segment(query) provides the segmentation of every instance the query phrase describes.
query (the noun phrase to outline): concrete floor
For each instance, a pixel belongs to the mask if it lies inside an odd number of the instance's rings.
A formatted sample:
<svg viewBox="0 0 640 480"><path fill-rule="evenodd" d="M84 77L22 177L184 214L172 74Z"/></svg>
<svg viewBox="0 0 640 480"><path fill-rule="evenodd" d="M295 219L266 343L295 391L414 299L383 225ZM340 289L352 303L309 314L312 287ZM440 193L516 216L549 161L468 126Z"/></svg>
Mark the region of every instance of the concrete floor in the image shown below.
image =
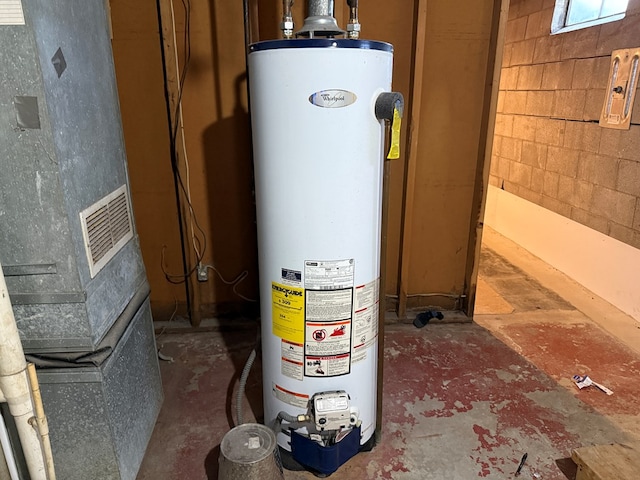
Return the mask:
<svg viewBox="0 0 640 480"><path fill-rule="evenodd" d="M522 454L529 454L520 478L573 479L576 467L569 458L574 448L594 444L625 442L640 438L640 385L637 381L640 365L640 325L494 232L486 232L483 251L475 323L449 323L433 321L421 330L406 324L387 325L385 337L383 424L382 442L371 452L358 454L332 476L338 479L433 479L512 478ZM163 354L173 356L174 362L161 362L166 399L137 480L217 479L219 443L234 423L231 401L240 371L254 343L255 326L247 324L211 332L164 334L157 340ZM248 421L261 420L261 370L257 363L248 382L245 410ZM611 397L593 388L578 391L570 378L575 374L586 374L615 391ZM284 472L287 480L316 478L306 472Z"/></svg>

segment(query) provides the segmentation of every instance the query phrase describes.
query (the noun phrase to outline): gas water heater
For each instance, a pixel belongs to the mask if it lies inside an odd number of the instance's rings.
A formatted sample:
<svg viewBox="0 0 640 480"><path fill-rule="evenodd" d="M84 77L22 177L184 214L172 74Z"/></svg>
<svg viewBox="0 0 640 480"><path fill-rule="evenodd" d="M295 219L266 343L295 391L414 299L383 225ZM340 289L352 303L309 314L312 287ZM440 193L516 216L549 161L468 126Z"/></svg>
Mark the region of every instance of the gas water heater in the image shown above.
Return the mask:
<svg viewBox="0 0 640 480"><path fill-rule="evenodd" d="M328 475L360 450L374 446L376 425L378 319L383 167L385 156L385 119L392 123L389 158L398 157L399 130L403 104L402 95L391 92L393 49L389 43L359 39L358 1L349 1L351 16L346 32L339 28L333 16L333 1L310 1L304 27L294 36L290 10L292 1L285 0L282 27L285 39L258 42L250 45L248 59L257 207L262 331L263 381L265 424L274 426L280 450L307 468Z"/></svg>

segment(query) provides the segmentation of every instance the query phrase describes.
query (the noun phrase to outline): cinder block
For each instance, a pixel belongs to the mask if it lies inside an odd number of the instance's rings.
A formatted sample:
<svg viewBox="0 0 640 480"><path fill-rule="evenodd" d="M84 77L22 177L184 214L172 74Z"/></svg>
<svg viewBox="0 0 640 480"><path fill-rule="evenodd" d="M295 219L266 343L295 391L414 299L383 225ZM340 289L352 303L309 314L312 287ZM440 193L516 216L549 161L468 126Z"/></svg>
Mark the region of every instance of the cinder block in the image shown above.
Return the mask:
<svg viewBox="0 0 640 480"><path fill-rule="evenodd" d="M513 46L511 56L511 65L527 65L533 63L533 56L535 45L535 39L530 39L512 43Z"/></svg>
<svg viewBox="0 0 640 480"><path fill-rule="evenodd" d="M634 99L634 103L632 107L631 123L633 124L640 125L640 87L636 90L636 94Z"/></svg>
<svg viewBox="0 0 640 480"><path fill-rule="evenodd" d="M640 163L638 162L622 159L620 162L619 166L616 186L618 191L630 194L640 198Z"/></svg>
<svg viewBox="0 0 640 480"><path fill-rule="evenodd" d="M544 171L543 188L543 194L553 198L557 198L558 193L559 181L559 174L554 172Z"/></svg>
<svg viewBox="0 0 640 480"><path fill-rule="evenodd" d="M497 175L498 164L498 160L500 158L496 155L492 155L490 163L490 175Z"/></svg>
<svg viewBox="0 0 640 480"><path fill-rule="evenodd" d="M503 180L509 178L510 168L513 161L503 157L498 157L498 170L497 175Z"/></svg>
<svg viewBox="0 0 640 480"><path fill-rule="evenodd" d="M556 199L542 195L542 206L547 209L564 216L570 218L571 211L572 207L570 205L563 203Z"/></svg>
<svg viewBox="0 0 640 480"><path fill-rule="evenodd" d="M507 68L502 68L501 70L500 87L499 85L500 90L516 90L517 86L519 71L520 67L511 67Z"/></svg>
<svg viewBox="0 0 640 480"><path fill-rule="evenodd" d="M596 59L594 58L588 58L584 59L580 59L576 60L574 67L571 89L588 89L592 87L597 87L597 85L592 85L593 75Z"/></svg>
<svg viewBox="0 0 640 480"><path fill-rule="evenodd" d="M518 19L509 20L507 24L505 36L505 43L511 43L524 40L527 26L527 17L516 18Z"/></svg>
<svg viewBox="0 0 640 480"><path fill-rule="evenodd" d="M524 140L529 140L533 141L535 138L536 127L537 121L536 117L524 115L515 115L513 121L513 132L512 137Z"/></svg>
<svg viewBox="0 0 640 480"><path fill-rule="evenodd" d="M599 57L594 60L594 65L590 88L594 88L605 89L608 87L609 75L611 67L611 59L610 52L607 56Z"/></svg>
<svg viewBox="0 0 640 480"><path fill-rule="evenodd" d="M598 152L601 138L602 129L597 123L584 123L583 129L584 131L583 144L582 150L589 152Z"/></svg>
<svg viewBox="0 0 640 480"><path fill-rule="evenodd" d="M561 59L583 58L596 56L596 53L600 29L600 25L591 27L585 28L561 34L564 38L561 55Z"/></svg>
<svg viewBox="0 0 640 480"><path fill-rule="evenodd" d="M538 64L559 61L561 57L562 43L562 35L548 35L536 39L534 50L533 64Z"/></svg>
<svg viewBox="0 0 640 480"><path fill-rule="evenodd" d="M629 0L627 7L627 14L630 15L634 14L634 15L640 13L640 0Z"/></svg>
<svg viewBox="0 0 640 480"><path fill-rule="evenodd" d="M525 114L526 110L527 91L522 91L509 90L505 92L505 97L503 109L504 113L511 114Z"/></svg>
<svg viewBox="0 0 640 480"><path fill-rule="evenodd" d="M584 110L583 119L587 121L599 121L602 110L605 97L605 89L591 89L587 90L585 102L585 106Z"/></svg>
<svg viewBox="0 0 640 480"><path fill-rule="evenodd" d="M491 186L498 187L500 186L500 182L498 178L494 175L490 175L489 178L489 183Z"/></svg>
<svg viewBox="0 0 640 480"><path fill-rule="evenodd" d="M559 181L558 200L571 206L583 209L588 209L590 205L594 187L593 184L564 176L560 176Z"/></svg>
<svg viewBox="0 0 640 480"><path fill-rule="evenodd" d="M541 88L542 76L544 65L530 65L519 67L516 89L520 90L538 90Z"/></svg>
<svg viewBox="0 0 640 480"><path fill-rule="evenodd" d="M580 121L567 121L565 125L564 146L572 149L596 153L598 152L601 132L601 128L597 124Z"/></svg>
<svg viewBox="0 0 640 480"><path fill-rule="evenodd" d="M591 214L590 212L574 207L571 211L571 218L575 221L595 230L607 235L609 231L609 223L606 218Z"/></svg>
<svg viewBox="0 0 640 480"><path fill-rule="evenodd" d="M495 134L503 136L508 137L512 136L513 128L513 115L501 114L496 114L496 119L494 131Z"/></svg>
<svg viewBox="0 0 640 480"><path fill-rule="evenodd" d="M503 48L502 57L502 68L509 67L511 64L511 57L513 48L513 44L505 44Z"/></svg>
<svg viewBox="0 0 640 480"><path fill-rule="evenodd" d="M555 90L553 117L570 120L582 120L584 113L586 97L586 90Z"/></svg>
<svg viewBox="0 0 640 480"><path fill-rule="evenodd" d="M619 157L620 151L621 134L622 132L621 130L605 128L601 128L601 135L598 153L609 156L614 157Z"/></svg>
<svg viewBox="0 0 640 480"><path fill-rule="evenodd" d="M498 135L494 135L492 143L492 156L499 156L501 149L502 136Z"/></svg>
<svg viewBox="0 0 640 480"><path fill-rule="evenodd" d="M500 156L506 158L520 162L521 158L522 142L521 140L508 137L504 137L501 143L501 147Z"/></svg>
<svg viewBox="0 0 640 480"><path fill-rule="evenodd" d="M568 60L564 61L544 64L544 68L541 88L544 90L557 90L561 89L565 90L570 89L572 83L575 60Z"/></svg>
<svg viewBox="0 0 640 480"><path fill-rule="evenodd" d="M505 92L502 90L498 92L498 95L496 109L496 113L504 113L504 97Z"/></svg>
<svg viewBox="0 0 640 480"><path fill-rule="evenodd" d="M640 233L640 199L639 197L636 201L636 205L634 219L633 226L634 230L635 230Z"/></svg>
<svg viewBox="0 0 640 480"><path fill-rule="evenodd" d="M509 175L509 181L513 182L526 188L530 187L532 171L532 167L531 166L516 162L512 162Z"/></svg>
<svg viewBox="0 0 640 480"><path fill-rule="evenodd" d="M519 186L517 193L518 196L537 205L540 205L542 200L542 195L527 188L522 186Z"/></svg>
<svg viewBox="0 0 640 480"><path fill-rule="evenodd" d="M546 170L560 174L569 177L576 177L578 169L579 151L568 149L561 147L549 146L548 148L546 166Z"/></svg>
<svg viewBox="0 0 640 480"><path fill-rule="evenodd" d="M633 160L640 163L640 125L631 125L629 130L620 130L619 153L620 157L626 159ZM515 133L515 118L514 120L514 135Z"/></svg>
<svg viewBox="0 0 640 480"><path fill-rule="evenodd" d="M519 14L520 2L514 1L510 2L508 12L508 20L512 20L517 18L519 17L518 12Z"/></svg>
<svg viewBox="0 0 640 480"><path fill-rule="evenodd" d="M547 117L552 116L553 110L555 91L528 91L527 94L526 113L530 115Z"/></svg>
<svg viewBox="0 0 640 480"><path fill-rule="evenodd" d="M535 141L538 143L557 146L563 145L565 125L566 121L564 120L541 118L537 118L536 133Z"/></svg>
<svg viewBox="0 0 640 480"><path fill-rule="evenodd" d="M615 158L584 152L580 152L577 178L590 183L603 186L608 188L615 189L617 184L619 160Z"/></svg>
<svg viewBox="0 0 640 480"><path fill-rule="evenodd" d="M544 175L545 173L543 169L537 168L532 168L531 177L530 189L534 192L538 194L542 194L544 185Z"/></svg>
<svg viewBox="0 0 640 480"><path fill-rule="evenodd" d="M533 13L529 15L526 30L525 37L526 39L546 36L550 35L553 12L553 8L547 8Z"/></svg>
<svg viewBox="0 0 640 480"><path fill-rule="evenodd" d="M634 246L635 234L634 230L630 228L611 222L610 227L608 234L609 236L629 245Z"/></svg>
<svg viewBox="0 0 640 480"><path fill-rule="evenodd" d="M529 15L538 11L542 10L543 0L526 0L521 2L519 13L519 16Z"/></svg>
<svg viewBox="0 0 640 480"><path fill-rule="evenodd" d="M613 50L627 48L634 48L639 46L640 17L637 13L625 16L622 20L601 25L601 28L595 51L596 55L610 55Z"/></svg>
<svg viewBox="0 0 640 480"><path fill-rule="evenodd" d="M629 227L633 226L634 215L635 211L636 197L631 195L616 191L600 186L595 185L593 191L592 204L590 210L596 215L603 216L616 223Z"/></svg>
<svg viewBox="0 0 640 480"><path fill-rule="evenodd" d="M547 145L526 141L522 142L522 150L521 159L522 163L538 168L544 169L546 165L547 149Z"/></svg>

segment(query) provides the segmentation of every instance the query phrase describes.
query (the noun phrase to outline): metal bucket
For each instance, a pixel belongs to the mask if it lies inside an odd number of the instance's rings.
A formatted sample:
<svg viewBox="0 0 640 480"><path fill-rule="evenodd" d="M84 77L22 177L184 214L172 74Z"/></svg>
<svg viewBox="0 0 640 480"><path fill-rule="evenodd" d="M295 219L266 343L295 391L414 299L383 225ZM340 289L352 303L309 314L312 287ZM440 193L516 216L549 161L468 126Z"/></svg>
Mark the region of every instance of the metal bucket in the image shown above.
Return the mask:
<svg viewBox="0 0 640 480"><path fill-rule="evenodd" d="M234 428L225 435L220 446L221 451L219 461L219 480L284 480L283 472L274 432L266 426L258 424L244 424Z"/></svg>

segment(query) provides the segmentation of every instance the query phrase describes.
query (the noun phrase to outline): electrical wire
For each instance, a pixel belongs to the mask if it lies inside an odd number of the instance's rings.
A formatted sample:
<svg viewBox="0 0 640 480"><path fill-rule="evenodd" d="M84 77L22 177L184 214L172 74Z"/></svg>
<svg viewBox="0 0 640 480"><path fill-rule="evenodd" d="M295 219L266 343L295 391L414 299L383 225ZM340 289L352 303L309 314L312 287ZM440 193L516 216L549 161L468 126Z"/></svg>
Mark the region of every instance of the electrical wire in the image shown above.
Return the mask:
<svg viewBox="0 0 640 480"><path fill-rule="evenodd" d="M224 284L233 286L232 289L233 293L242 299L246 301L255 303L258 300L249 298L243 295L236 290L237 286L248 276L248 272L249 271L245 270L238 275L235 279L230 281L225 279L222 275L217 269L214 265L203 265L203 267L213 270Z"/></svg>
<svg viewBox="0 0 640 480"><path fill-rule="evenodd" d="M166 245L163 245L161 252L161 268L164 274L167 281L173 284L181 284L186 282L186 278L193 274L198 269L198 265L196 265L190 269L187 273L183 274L173 274L168 272L166 268L165 261L165 251L167 247Z"/></svg>
<svg viewBox="0 0 640 480"><path fill-rule="evenodd" d="M163 246L161 263L163 272L169 282L175 284L184 283L197 269L205 254L207 246L207 239L206 234L199 223L191 201L190 182L190 172L184 132L184 124L182 112L182 102L185 83L191 59L191 4L190 0L181 0L185 15L184 43L184 64L181 71L179 65L174 4L171 0L170 5L172 29L176 69L176 73L179 78L177 90L178 94L171 129L171 144L175 150L171 162L172 172L184 196L188 208L191 239L191 244L196 255L195 266L180 274L170 274L165 270L164 253L166 246ZM182 177L178 163L179 159L177 141L179 130L182 134L181 138L183 158L185 162L186 178L186 184Z"/></svg>
<svg viewBox="0 0 640 480"><path fill-rule="evenodd" d="M249 298L237 291L237 287L248 275L248 271L243 271L232 281L226 280L214 265L201 265L207 248L207 238L206 234L200 225L193 207L190 188L190 169L185 137L182 103L185 84L191 57L191 0L181 0L185 15L185 24L183 44L184 48L183 52L184 64L180 72L176 28L175 13L173 0L171 0L170 5L173 41L176 69L176 74L179 78L177 89L178 93L174 116L174 123L171 127L171 143L174 148L174 155L172 159L172 169L174 177L177 181L186 201L189 213L189 222L192 246L196 256L195 266L180 274L169 273L166 268L165 261L165 255L166 245L163 246L161 254L161 267L167 281L173 284L182 284L201 267L213 269L224 284L231 285L233 293L243 300L250 302L257 302L257 300ZM184 159L186 179L183 180L178 163L179 159L177 141L179 131L181 135L182 154Z"/></svg>
<svg viewBox="0 0 640 480"><path fill-rule="evenodd" d="M168 321L167 320L167 325L163 326L159 334L157 334L155 339L157 347L157 356L159 360L166 361L172 363L174 362L174 358L163 353L162 351L163 345L158 346L158 342L160 338L164 335L166 329L170 324L173 320L177 312L178 308L178 300L174 297L175 304L174 309Z"/></svg>
<svg viewBox="0 0 640 480"><path fill-rule="evenodd" d="M184 54L185 62L185 66L182 73L180 71L178 57L179 59L175 22L175 14L172 0L170 3L171 8L173 43L176 62L176 74L180 80L178 86L178 99L175 116L176 122L172 133L174 144L176 143L179 128L181 135L182 150L184 159L186 176L186 184L184 191L190 211L190 231L192 239L192 244L199 264L205 251L200 252L201 243L199 238L196 238L194 226L194 218L197 224L192 204L190 186L190 168L186 144L182 104L182 97L191 55L190 28L190 5L189 0L181 0L185 9L185 34L184 43L185 49ZM206 236L198 224L198 228L202 234L206 243Z"/></svg>

